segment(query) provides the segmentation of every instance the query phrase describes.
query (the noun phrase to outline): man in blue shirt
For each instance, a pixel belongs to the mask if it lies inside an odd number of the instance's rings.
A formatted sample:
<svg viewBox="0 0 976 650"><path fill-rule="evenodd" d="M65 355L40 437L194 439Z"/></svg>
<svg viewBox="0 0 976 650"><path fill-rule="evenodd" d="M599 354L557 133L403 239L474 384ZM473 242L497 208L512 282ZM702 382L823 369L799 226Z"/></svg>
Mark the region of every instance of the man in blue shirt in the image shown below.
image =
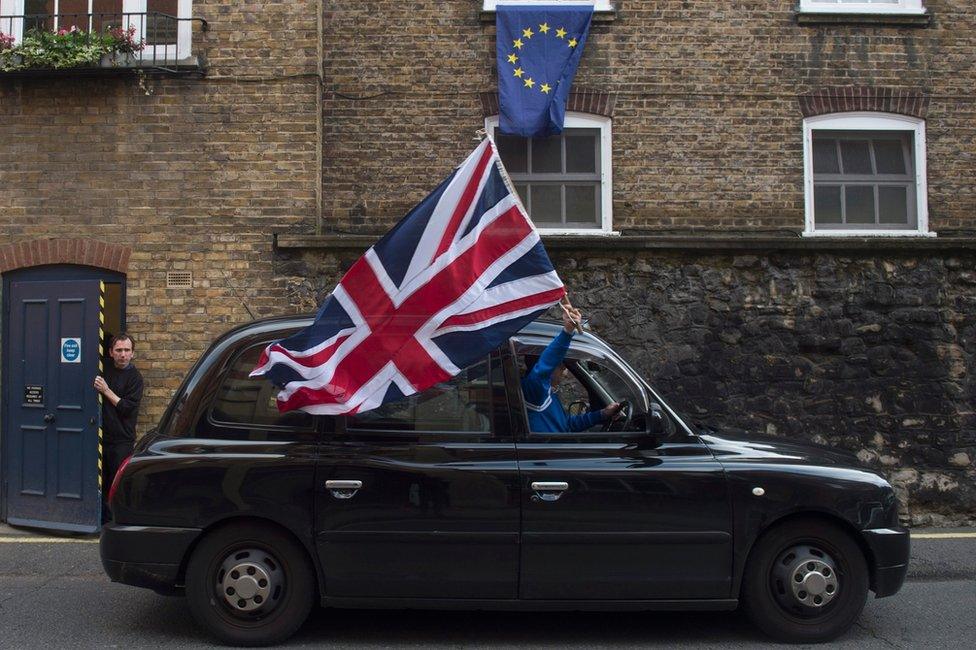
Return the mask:
<svg viewBox="0 0 976 650"><path fill-rule="evenodd" d="M528 371L521 381L522 390L527 410L530 432L573 432L584 431L599 423L614 418L622 406L615 401L602 410L595 410L576 416L567 415L558 397L553 395L553 390L565 377L568 371L563 363L571 339L581 317L579 310L568 306L563 310L563 329L546 348L536 362Z"/></svg>

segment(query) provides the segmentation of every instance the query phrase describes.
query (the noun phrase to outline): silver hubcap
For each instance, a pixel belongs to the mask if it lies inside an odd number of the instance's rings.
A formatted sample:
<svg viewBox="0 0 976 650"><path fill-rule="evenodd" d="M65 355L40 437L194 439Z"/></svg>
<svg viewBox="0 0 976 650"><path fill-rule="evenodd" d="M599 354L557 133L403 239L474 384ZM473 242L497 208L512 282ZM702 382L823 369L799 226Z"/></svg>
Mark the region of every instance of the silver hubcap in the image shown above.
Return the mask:
<svg viewBox="0 0 976 650"><path fill-rule="evenodd" d="M284 582L283 572L275 558L265 551L257 549L246 549L232 552L223 562L217 574L216 590L234 611L251 614L269 611L276 606L283 592Z"/></svg>
<svg viewBox="0 0 976 650"><path fill-rule="evenodd" d="M810 545L796 545L780 554L772 571L772 587L775 595L783 607L808 615L815 616L835 598L840 591L841 585L834 559L821 549Z"/></svg>
<svg viewBox="0 0 976 650"><path fill-rule="evenodd" d="M804 605L817 608L825 605L831 601L837 593L838 585L836 575L831 566L821 560L811 560L797 563L792 570L793 578L790 582L793 596Z"/></svg>

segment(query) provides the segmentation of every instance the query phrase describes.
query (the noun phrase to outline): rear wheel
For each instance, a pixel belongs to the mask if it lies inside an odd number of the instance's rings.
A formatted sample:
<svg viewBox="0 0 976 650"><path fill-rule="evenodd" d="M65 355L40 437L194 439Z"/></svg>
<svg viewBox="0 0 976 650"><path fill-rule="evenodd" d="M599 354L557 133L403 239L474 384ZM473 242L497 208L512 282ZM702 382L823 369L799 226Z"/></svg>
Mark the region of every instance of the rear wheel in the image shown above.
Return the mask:
<svg viewBox="0 0 976 650"><path fill-rule="evenodd" d="M281 642L293 634L306 620L313 604L315 591L314 570L304 549L289 535L274 527L255 524L233 524L218 529L207 535L194 550L187 567L186 596L192 613L198 622L223 642L238 645L265 645Z"/></svg>
<svg viewBox="0 0 976 650"><path fill-rule="evenodd" d="M818 642L830 640L847 631L862 611L867 595L869 578L867 564L861 549L846 531L829 522L817 520L796 520L773 528L760 539L750 556L745 572L742 599L744 609L757 626L772 637L790 642Z"/></svg>

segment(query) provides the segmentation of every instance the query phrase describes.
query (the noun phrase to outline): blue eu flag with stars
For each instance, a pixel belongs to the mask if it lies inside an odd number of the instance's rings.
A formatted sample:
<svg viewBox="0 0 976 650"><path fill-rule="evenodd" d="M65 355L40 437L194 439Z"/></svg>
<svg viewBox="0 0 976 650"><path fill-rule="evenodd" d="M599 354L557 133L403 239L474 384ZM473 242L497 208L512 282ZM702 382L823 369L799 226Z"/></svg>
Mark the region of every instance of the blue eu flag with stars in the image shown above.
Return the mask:
<svg viewBox="0 0 976 650"><path fill-rule="evenodd" d="M567 101L574 76L584 47L593 13L593 5L522 6L498 4L496 12L496 46L499 81L500 129L501 133L526 137L543 137L562 133Z"/></svg>

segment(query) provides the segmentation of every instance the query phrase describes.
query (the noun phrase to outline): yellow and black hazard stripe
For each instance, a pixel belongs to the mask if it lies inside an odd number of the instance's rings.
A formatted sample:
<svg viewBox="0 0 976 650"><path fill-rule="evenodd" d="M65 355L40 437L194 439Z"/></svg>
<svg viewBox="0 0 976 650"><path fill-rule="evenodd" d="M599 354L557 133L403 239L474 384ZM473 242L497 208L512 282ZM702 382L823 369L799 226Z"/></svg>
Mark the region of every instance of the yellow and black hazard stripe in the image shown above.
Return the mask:
<svg viewBox="0 0 976 650"><path fill-rule="evenodd" d="M105 310L105 283L100 281L99 290L99 321L98 344L98 375L104 378L104 326L105 318L104 314ZM101 495L103 488L103 434L101 412L103 401L103 397L100 391L97 396L99 410L98 417L97 444L97 472L98 490Z"/></svg>

